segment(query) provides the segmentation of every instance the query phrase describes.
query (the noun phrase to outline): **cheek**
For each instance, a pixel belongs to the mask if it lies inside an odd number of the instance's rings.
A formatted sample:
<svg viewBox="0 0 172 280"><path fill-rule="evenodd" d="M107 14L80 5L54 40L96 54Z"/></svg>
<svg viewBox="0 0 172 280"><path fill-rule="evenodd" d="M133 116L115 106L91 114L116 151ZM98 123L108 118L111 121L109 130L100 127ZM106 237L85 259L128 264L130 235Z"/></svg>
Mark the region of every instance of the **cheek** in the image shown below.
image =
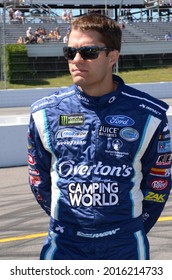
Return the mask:
<svg viewBox="0 0 172 280"><path fill-rule="evenodd" d="M69 70L71 73L72 65L71 63L68 63Z"/></svg>
<svg viewBox="0 0 172 280"><path fill-rule="evenodd" d="M102 75L107 72L108 67L108 63L107 60L103 59L101 59L97 61L93 66L94 75L95 73L97 77L99 74L99 76Z"/></svg>
<svg viewBox="0 0 172 280"><path fill-rule="evenodd" d="M96 69L96 72L95 73L101 70L105 67L106 67L106 61L102 58L101 57L97 59L91 61L90 66L90 68L95 69Z"/></svg>

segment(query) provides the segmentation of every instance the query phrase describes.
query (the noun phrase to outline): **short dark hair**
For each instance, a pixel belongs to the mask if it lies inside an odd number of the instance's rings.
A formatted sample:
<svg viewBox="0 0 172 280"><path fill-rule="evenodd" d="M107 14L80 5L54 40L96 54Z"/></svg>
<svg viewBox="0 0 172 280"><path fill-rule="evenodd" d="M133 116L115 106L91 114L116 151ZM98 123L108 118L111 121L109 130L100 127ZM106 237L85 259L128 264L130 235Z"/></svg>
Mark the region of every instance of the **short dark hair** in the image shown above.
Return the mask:
<svg viewBox="0 0 172 280"><path fill-rule="evenodd" d="M101 37L101 41L105 44L106 47L110 48L114 48L120 52L121 47L121 43L122 33L120 28L118 24L112 19L106 16L99 14L95 13L91 13L89 14L83 15L77 18L71 22L71 24L70 33L72 30L76 30L78 29L82 31L86 31L91 30L96 31L99 33Z"/></svg>

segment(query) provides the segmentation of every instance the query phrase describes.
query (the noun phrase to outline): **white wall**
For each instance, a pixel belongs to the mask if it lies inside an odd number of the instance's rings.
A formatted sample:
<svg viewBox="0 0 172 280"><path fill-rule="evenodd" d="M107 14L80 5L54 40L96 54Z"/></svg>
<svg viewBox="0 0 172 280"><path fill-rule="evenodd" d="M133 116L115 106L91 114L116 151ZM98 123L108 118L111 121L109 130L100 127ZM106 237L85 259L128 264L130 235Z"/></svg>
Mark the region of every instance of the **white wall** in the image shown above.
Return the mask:
<svg viewBox="0 0 172 280"><path fill-rule="evenodd" d="M0 136L1 134L0 141L0 145L1 149L0 156L0 167L4 167L17 166L26 165L27 163L27 137L26 139L27 133L27 126L28 125L20 123L22 124L10 124L6 126L1 126L0 124Z"/></svg>
<svg viewBox="0 0 172 280"><path fill-rule="evenodd" d="M31 89L26 89L12 90L14 89L6 90L0 90L0 108L11 107L26 107L31 105L32 103L41 98L48 95L57 90L57 88L29 88ZM139 90L144 91L148 93L156 98L160 99L163 98L172 98L172 82L161 82L159 83L154 83L134 84L130 84L130 85Z"/></svg>
<svg viewBox="0 0 172 280"><path fill-rule="evenodd" d="M171 53L172 49L172 43L171 41L165 42L160 41L158 42L146 42L128 43L126 42L122 45L120 54L123 55L137 55L142 54L140 55L147 54L158 54L163 52L164 53ZM63 52L63 48L64 44L62 43L57 43L59 44L47 45L47 46L43 44L43 45L39 44L35 45L34 44L26 45L28 58L29 57L57 57L61 56L62 57L64 56Z"/></svg>

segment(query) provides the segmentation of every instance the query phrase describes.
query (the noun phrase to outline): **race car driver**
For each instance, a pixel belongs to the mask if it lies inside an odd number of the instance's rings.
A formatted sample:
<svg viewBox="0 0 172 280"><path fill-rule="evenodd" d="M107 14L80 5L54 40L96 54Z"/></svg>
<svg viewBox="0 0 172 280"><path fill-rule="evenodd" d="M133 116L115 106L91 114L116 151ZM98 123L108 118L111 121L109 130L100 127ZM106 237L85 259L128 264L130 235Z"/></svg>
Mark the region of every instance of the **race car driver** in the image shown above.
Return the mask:
<svg viewBox="0 0 172 280"><path fill-rule="evenodd" d="M169 196L171 185L171 155L170 132L166 112L168 108L167 104L133 88L126 85L120 77L112 74L113 67L118 60L121 46L121 31L114 21L107 17L97 14L88 14L75 19L71 24L68 45L64 47L64 55L69 64L69 68L74 84L67 88L61 88L44 98L35 102L32 106L28 137L28 146L29 180L32 191L37 201L50 217L50 224L48 236L41 252L40 259L79 260L103 259L110 260L130 260L149 259L149 245L147 234L154 225L159 217Z"/></svg>

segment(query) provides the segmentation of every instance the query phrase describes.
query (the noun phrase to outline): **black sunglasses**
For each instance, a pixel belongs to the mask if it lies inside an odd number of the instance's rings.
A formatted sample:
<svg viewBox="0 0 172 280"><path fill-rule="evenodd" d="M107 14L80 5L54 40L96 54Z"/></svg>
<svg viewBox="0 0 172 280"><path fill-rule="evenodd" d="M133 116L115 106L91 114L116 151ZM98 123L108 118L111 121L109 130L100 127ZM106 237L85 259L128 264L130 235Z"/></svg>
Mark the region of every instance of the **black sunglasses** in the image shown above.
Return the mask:
<svg viewBox="0 0 172 280"><path fill-rule="evenodd" d="M115 49L113 48L102 47L94 46L84 46L79 48L69 47L63 47L63 49L64 57L68 60L73 60L75 57L77 52L81 55L82 59L86 60L90 59L94 59L98 58L100 52L103 51L112 51Z"/></svg>

